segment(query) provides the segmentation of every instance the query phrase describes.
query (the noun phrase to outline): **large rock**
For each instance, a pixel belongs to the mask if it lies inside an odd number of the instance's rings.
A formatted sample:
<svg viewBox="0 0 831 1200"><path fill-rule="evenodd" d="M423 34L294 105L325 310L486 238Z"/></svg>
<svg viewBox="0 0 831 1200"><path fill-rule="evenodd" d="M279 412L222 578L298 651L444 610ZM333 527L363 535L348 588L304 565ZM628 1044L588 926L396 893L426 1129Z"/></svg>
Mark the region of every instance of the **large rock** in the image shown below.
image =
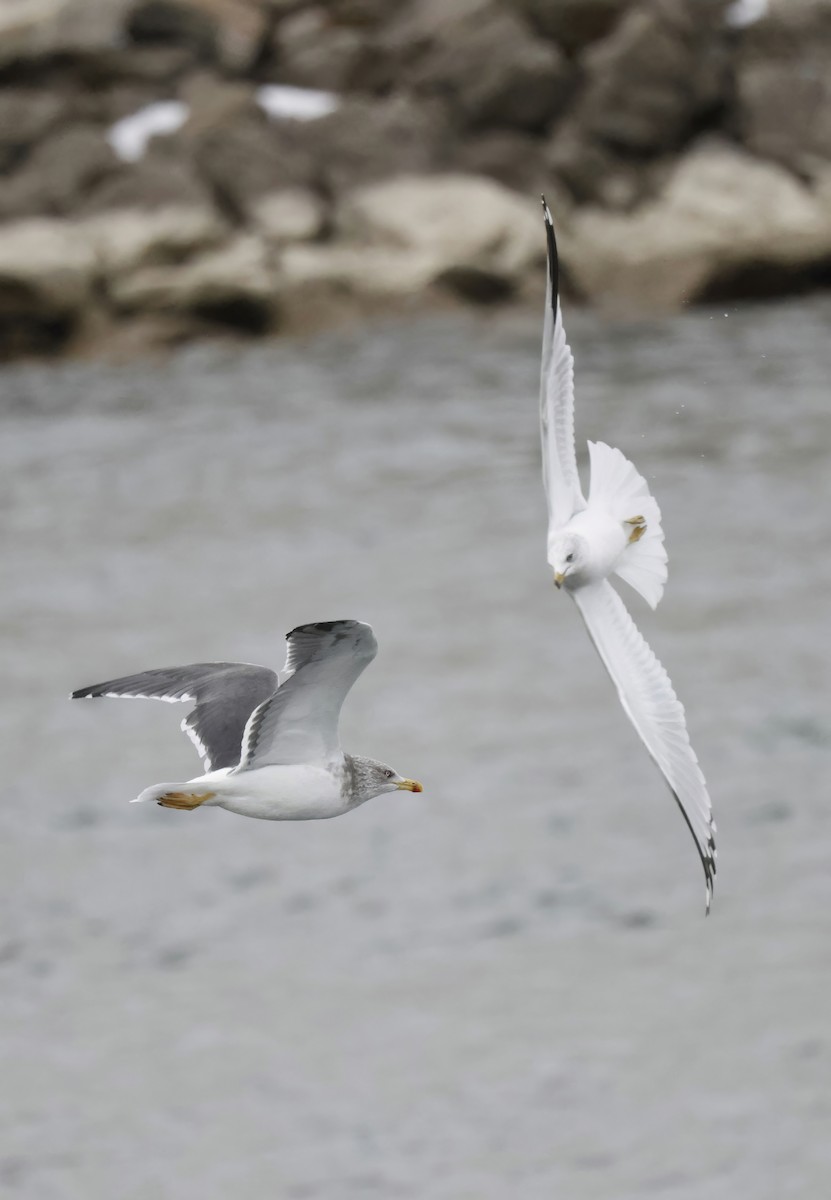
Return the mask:
<svg viewBox="0 0 831 1200"><path fill-rule="evenodd" d="M46 90L37 89L9 88L0 91L0 172L9 171L23 160L30 148L55 128L63 118L64 106L60 97Z"/></svg>
<svg viewBox="0 0 831 1200"><path fill-rule="evenodd" d="M517 130L498 129L485 131L462 139L456 151L454 166L461 172L487 176L515 191L530 194L540 194L550 182L542 157L539 140L527 133Z"/></svg>
<svg viewBox="0 0 831 1200"><path fill-rule="evenodd" d="M496 0L416 0L405 6L371 40L371 58L363 72L365 86L381 92L402 88L443 101L460 128L482 128L492 124L501 128L540 129L562 108L572 73L558 47L537 37L521 17Z"/></svg>
<svg viewBox="0 0 831 1200"><path fill-rule="evenodd" d="M71 222L42 219L33 219L0 225L0 357L10 357L18 353L37 352L58 348L67 342L77 327L91 299L96 267L95 251L88 238Z"/></svg>
<svg viewBox="0 0 831 1200"><path fill-rule="evenodd" d="M442 40L442 31L478 12L494 7L495 0L330 0L317 5L293 5L277 27L275 38L275 66L278 78L321 88L345 89L385 96L402 89L410 68Z"/></svg>
<svg viewBox="0 0 831 1200"><path fill-rule="evenodd" d="M346 198L337 216L337 239L334 245L291 246L283 255L281 273L288 286L313 283L339 287L353 294L399 296L418 292L433 283L443 284L477 301L504 297L517 286L530 264L542 258L536 206L488 179L449 175L426 178L406 177L359 189Z"/></svg>
<svg viewBox="0 0 831 1200"><path fill-rule="evenodd" d="M219 59L223 69L235 74L249 73L254 69L259 58L265 51L271 20L268 4L264 4L263 0L195 0L205 11L212 15L217 24Z"/></svg>
<svg viewBox="0 0 831 1200"><path fill-rule="evenodd" d="M155 139L145 157L134 163L120 163L117 168L84 196L77 209L79 213L85 215L112 210L135 209L150 211L172 207L186 207L194 209L213 208L211 191L200 178L188 155L179 151L179 147L168 145L166 139Z"/></svg>
<svg viewBox="0 0 831 1200"><path fill-rule="evenodd" d="M309 241L316 238L322 231L325 219L325 207L320 197L308 189L298 188L288 188L266 194L254 205L252 213L253 225L269 246L278 247L293 243Z"/></svg>
<svg viewBox="0 0 831 1200"><path fill-rule="evenodd" d="M222 207L240 221L249 221L258 201L264 196L284 188L307 185L314 175L315 166L313 157L301 139L284 132L261 115L207 131L189 142L193 160L202 178L210 187Z"/></svg>
<svg viewBox="0 0 831 1200"><path fill-rule="evenodd" d="M111 282L110 293L113 304L123 312L189 313L227 327L261 334L271 325L275 312L275 278L266 248L260 239L251 235L241 235L214 250L210 250L184 263L165 266L148 266L117 277Z"/></svg>
<svg viewBox="0 0 831 1200"><path fill-rule="evenodd" d="M576 124L567 122L549 147L544 157L546 168L555 181L564 184L577 202L598 204L611 209L629 210L655 192L656 181L660 182L667 166L675 160L664 155L650 161L621 154L599 140L587 137Z"/></svg>
<svg viewBox="0 0 831 1200"><path fill-rule="evenodd" d="M635 8L624 17L613 36L587 52L585 63L589 77L586 91L578 106L578 120L589 134L625 152L652 154L677 148L703 112L711 111L725 99L729 83L728 39L724 25L724 0L669 0L642 8Z"/></svg>
<svg viewBox="0 0 831 1200"><path fill-rule="evenodd" d="M404 81L419 92L439 96L449 102L456 118L465 127L492 126L536 130L543 128L561 109L568 94L571 72L566 60L556 47L535 37L514 13L493 7L461 19L446 21L431 47L405 74Z"/></svg>
<svg viewBox="0 0 831 1200"><path fill-rule="evenodd" d="M390 47L405 55L409 54L412 58L401 61L411 61L421 56L439 41L450 30L478 20L486 20L495 10L505 7L496 0L410 0L406 3L398 3L396 11L389 20L384 35Z"/></svg>
<svg viewBox="0 0 831 1200"><path fill-rule="evenodd" d="M306 125L296 121L271 121L257 104L254 89L247 85L224 86L208 76L193 81L182 97L190 105L191 117L178 132L168 137L154 139L153 146L158 153L175 156L189 164L223 209L240 223L248 222L260 197L286 188L307 186L316 171L315 154L303 135Z"/></svg>
<svg viewBox="0 0 831 1200"><path fill-rule="evenodd" d="M345 201L338 216L338 229L349 241L431 252L442 270L459 265L477 266L514 279L542 254L537 206L489 179L458 175L442 175L428 178L404 177L354 191Z"/></svg>
<svg viewBox="0 0 831 1200"><path fill-rule="evenodd" d="M192 39L171 37L130 41L129 24L143 6L135 0L8 0L0 5L0 72L9 79L27 86L39 85L53 88L62 95L70 119L93 117L93 110L102 108L102 92L128 85L149 91L171 87L202 60L203 48ZM217 29L220 45L223 26L199 11L199 0L192 5L162 4L161 8L188 10L193 21ZM243 1L229 0L237 13L246 7Z"/></svg>
<svg viewBox="0 0 831 1200"><path fill-rule="evenodd" d="M608 35L627 7L631 7L635 0L518 0L518 6L537 30L572 54Z"/></svg>
<svg viewBox="0 0 831 1200"><path fill-rule="evenodd" d="M598 305L651 311L676 308L710 294L728 294L744 280L775 276L782 282L831 256L831 168L826 168L820 185L812 191L778 166L758 160L727 143L712 142L699 146L682 159L659 197L629 215L615 214L591 207L561 214L562 251L571 281L584 296Z"/></svg>
<svg viewBox="0 0 831 1200"><path fill-rule="evenodd" d="M325 245L298 244L286 248L281 258L279 272L280 291L293 305L304 293L317 298L337 295L362 299L405 298L422 292L436 276L436 262L433 255L423 250L382 248L343 244Z"/></svg>
<svg viewBox="0 0 831 1200"><path fill-rule="evenodd" d="M783 163L799 174L810 175L831 160L831 53L824 62L819 55L812 66L807 59L798 73L783 64L757 63L743 69L738 80L739 114L739 132L744 143L758 155Z"/></svg>
<svg viewBox="0 0 831 1200"><path fill-rule="evenodd" d="M772 4L762 19L737 31L736 80L737 130L745 145L759 155L781 162L799 174L810 175L831 160L831 5L825 0L791 0L787 3Z"/></svg>
<svg viewBox="0 0 831 1200"><path fill-rule="evenodd" d="M181 265L205 252L219 248L228 236L228 228L215 211L208 206L179 204L146 211L134 207L102 213L83 222L82 228L85 236L94 249L99 273L109 287L117 287L120 279L146 268Z"/></svg>
<svg viewBox="0 0 831 1200"><path fill-rule="evenodd" d="M403 13L408 15L413 0L323 0L319 3L299 3L295 0L268 0L272 16L270 36L261 50L258 68L262 77L281 83L330 91L386 94L401 87L401 43L389 34Z"/></svg>
<svg viewBox="0 0 831 1200"><path fill-rule="evenodd" d="M89 53L116 45L122 28L124 16L132 0L13 0L0 5L0 68L14 63L79 52Z"/></svg>
<svg viewBox="0 0 831 1200"><path fill-rule="evenodd" d="M216 64L236 72L247 70L257 56L267 28L267 14L264 5L257 0L134 0L126 24L127 35L137 44L178 46L187 49L195 61L205 64Z"/></svg>
<svg viewBox="0 0 831 1200"><path fill-rule="evenodd" d="M79 124L56 132L39 143L19 170L7 180L0 197L0 218L7 219L19 216L49 214L67 214L77 210L83 198L102 181L117 172L119 164L100 127Z"/></svg>
<svg viewBox="0 0 831 1200"><path fill-rule="evenodd" d="M90 290L96 262L94 248L82 229L74 222L44 219L32 219L0 225L0 278L3 287L29 291L39 298L45 310L59 314L71 313L83 303Z"/></svg>
<svg viewBox="0 0 831 1200"><path fill-rule="evenodd" d="M213 16L196 3L181 3L176 0L138 0L133 4L126 21L126 33L132 41L139 44L163 43L187 47L197 61L213 63L219 58L217 24Z"/></svg>
<svg viewBox="0 0 831 1200"><path fill-rule="evenodd" d="M287 121L278 123L283 144L310 154L314 167L309 177L327 192L339 195L356 186L399 174L428 172L440 168L447 162L449 151L448 131L440 109L428 103L417 103L402 95L383 100L346 98L335 112L318 120L302 123Z"/></svg>
<svg viewBox="0 0 831 1200"><path fill-rule="evenodd" d="M643 159L677 152L704 119L713 117L730 96L729 34L723 18L727 0L655 0L628 10L609 37L588 49L581 59L586 81L573 109L556 134L549 152L549 165L580 199L600 199L606 173L615 169L615 159Z"/></svg>
<svg viewBox="0 0 831 1200"><path fill-rule="evenodd" d="M389 20L395 12L407 6L410 0L326 0L326 10L333 21L339 24L366 30L376 28ZM288 6L292 0L277 0L278 5L281 3Z"/></svg>
<svg viewBox="0 0 831 1200"><path fill-rule="evenodd" d="M304 8L283 20L276 31L274 47L279 82L292 85L340 92L352 88L361 89L365 68L369 67L365 33L360 30L333 22L324 7L313 6Z"/></svg>

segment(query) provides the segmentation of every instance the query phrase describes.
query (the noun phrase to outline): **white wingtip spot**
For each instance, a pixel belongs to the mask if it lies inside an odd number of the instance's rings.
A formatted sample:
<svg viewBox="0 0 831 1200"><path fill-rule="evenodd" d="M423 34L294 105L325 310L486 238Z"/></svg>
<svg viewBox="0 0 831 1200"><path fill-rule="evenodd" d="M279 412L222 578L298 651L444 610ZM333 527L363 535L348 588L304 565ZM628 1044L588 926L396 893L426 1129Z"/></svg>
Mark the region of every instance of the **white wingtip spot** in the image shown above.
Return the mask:
<svg viewBox="0 0 831 1200"><path fill-rule="evenodd" d="M191 702L196 698L184 692L182 695L160 695L144 693L108 692L100 694L105 698L120 698L153 699L172 704L186 702ZM96 697L91 695L85 698L91 699Z"/></svg>

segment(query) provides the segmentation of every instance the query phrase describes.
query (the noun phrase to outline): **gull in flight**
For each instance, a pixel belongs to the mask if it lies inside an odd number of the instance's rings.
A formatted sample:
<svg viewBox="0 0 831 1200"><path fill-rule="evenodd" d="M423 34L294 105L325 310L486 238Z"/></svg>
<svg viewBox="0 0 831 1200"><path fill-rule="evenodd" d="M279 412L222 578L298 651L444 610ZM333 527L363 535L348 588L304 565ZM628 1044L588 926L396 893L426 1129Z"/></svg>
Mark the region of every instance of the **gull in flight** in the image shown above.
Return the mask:
<svg viewBox="0 0 831 1200"><path fill-rule="evenodd" d="M588 500L583 496L577 469L574 432L573 357L565 337L558 292L558 254L551 213L543 197L543 210L547 237L548 269L541 370L541 429L543 478L549 509L548 556L557 588L564 588L577 605L591 639L615 687L624 710L668 784L694 840L705 873L707 913L710 907L716 870L715 825L706 784L687 734L684 712L666 672L641 635L608 577L617 573L655 609L662 596L667 570L660 510L644 479L620 451L601 442L588 442L591 474Z"/></svg>
<svg viewBox="0 0 831 1200"><path fill-rule="evenodd" d="M134 802L154 801L165 807L189 811L201 806L218 806L240 815L271 820L303 820L336 817L381 794L401 790L422 792L421 784L372 759L342 752L338 736L339 711L349 690L377 653L377 642L370 626L350 619L301 625L287 635L287 654L282 685L273 670L249 664L216 662L152 670L76 690L71 699L108 697L145 698L196 704L180 725L196 745L206 773L185 782L155 784L142 792Z"/></svg>

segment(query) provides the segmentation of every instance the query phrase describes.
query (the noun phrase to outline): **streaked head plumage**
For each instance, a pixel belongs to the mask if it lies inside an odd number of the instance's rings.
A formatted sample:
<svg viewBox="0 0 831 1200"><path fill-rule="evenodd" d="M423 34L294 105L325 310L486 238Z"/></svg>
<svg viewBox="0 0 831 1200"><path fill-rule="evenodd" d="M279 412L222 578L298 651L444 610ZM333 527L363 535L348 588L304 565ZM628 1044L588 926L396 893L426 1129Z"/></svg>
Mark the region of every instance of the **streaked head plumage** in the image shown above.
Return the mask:
<svg viewBox="0 0 831 1200"><path fill-rule="evenodd" d="M414 780L403 777L388 765L373 759L359 756L348 756L347 761L351 769L351 786L355 805L361 804L379 795L400 790L419 792L423 790L422 785Z"/></svg>

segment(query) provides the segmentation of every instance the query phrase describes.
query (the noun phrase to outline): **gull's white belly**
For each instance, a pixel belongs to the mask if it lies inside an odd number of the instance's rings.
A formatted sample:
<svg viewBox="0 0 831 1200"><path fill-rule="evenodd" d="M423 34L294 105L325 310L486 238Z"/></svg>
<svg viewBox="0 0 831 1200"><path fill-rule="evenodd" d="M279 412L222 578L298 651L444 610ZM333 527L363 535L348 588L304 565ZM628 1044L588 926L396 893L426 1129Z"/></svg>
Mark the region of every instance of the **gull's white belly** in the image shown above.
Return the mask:
<svg viewBox="0 0 831 1200"><path fill-rule="evenodd" d="M215 791L215 796L205 804L221 807L244 816L272 820L300 820L328 818L339 815L348 810L351 803L341 795L341 771L322 765L293 764L266 766L249 771L204 777Z"/></svg>

